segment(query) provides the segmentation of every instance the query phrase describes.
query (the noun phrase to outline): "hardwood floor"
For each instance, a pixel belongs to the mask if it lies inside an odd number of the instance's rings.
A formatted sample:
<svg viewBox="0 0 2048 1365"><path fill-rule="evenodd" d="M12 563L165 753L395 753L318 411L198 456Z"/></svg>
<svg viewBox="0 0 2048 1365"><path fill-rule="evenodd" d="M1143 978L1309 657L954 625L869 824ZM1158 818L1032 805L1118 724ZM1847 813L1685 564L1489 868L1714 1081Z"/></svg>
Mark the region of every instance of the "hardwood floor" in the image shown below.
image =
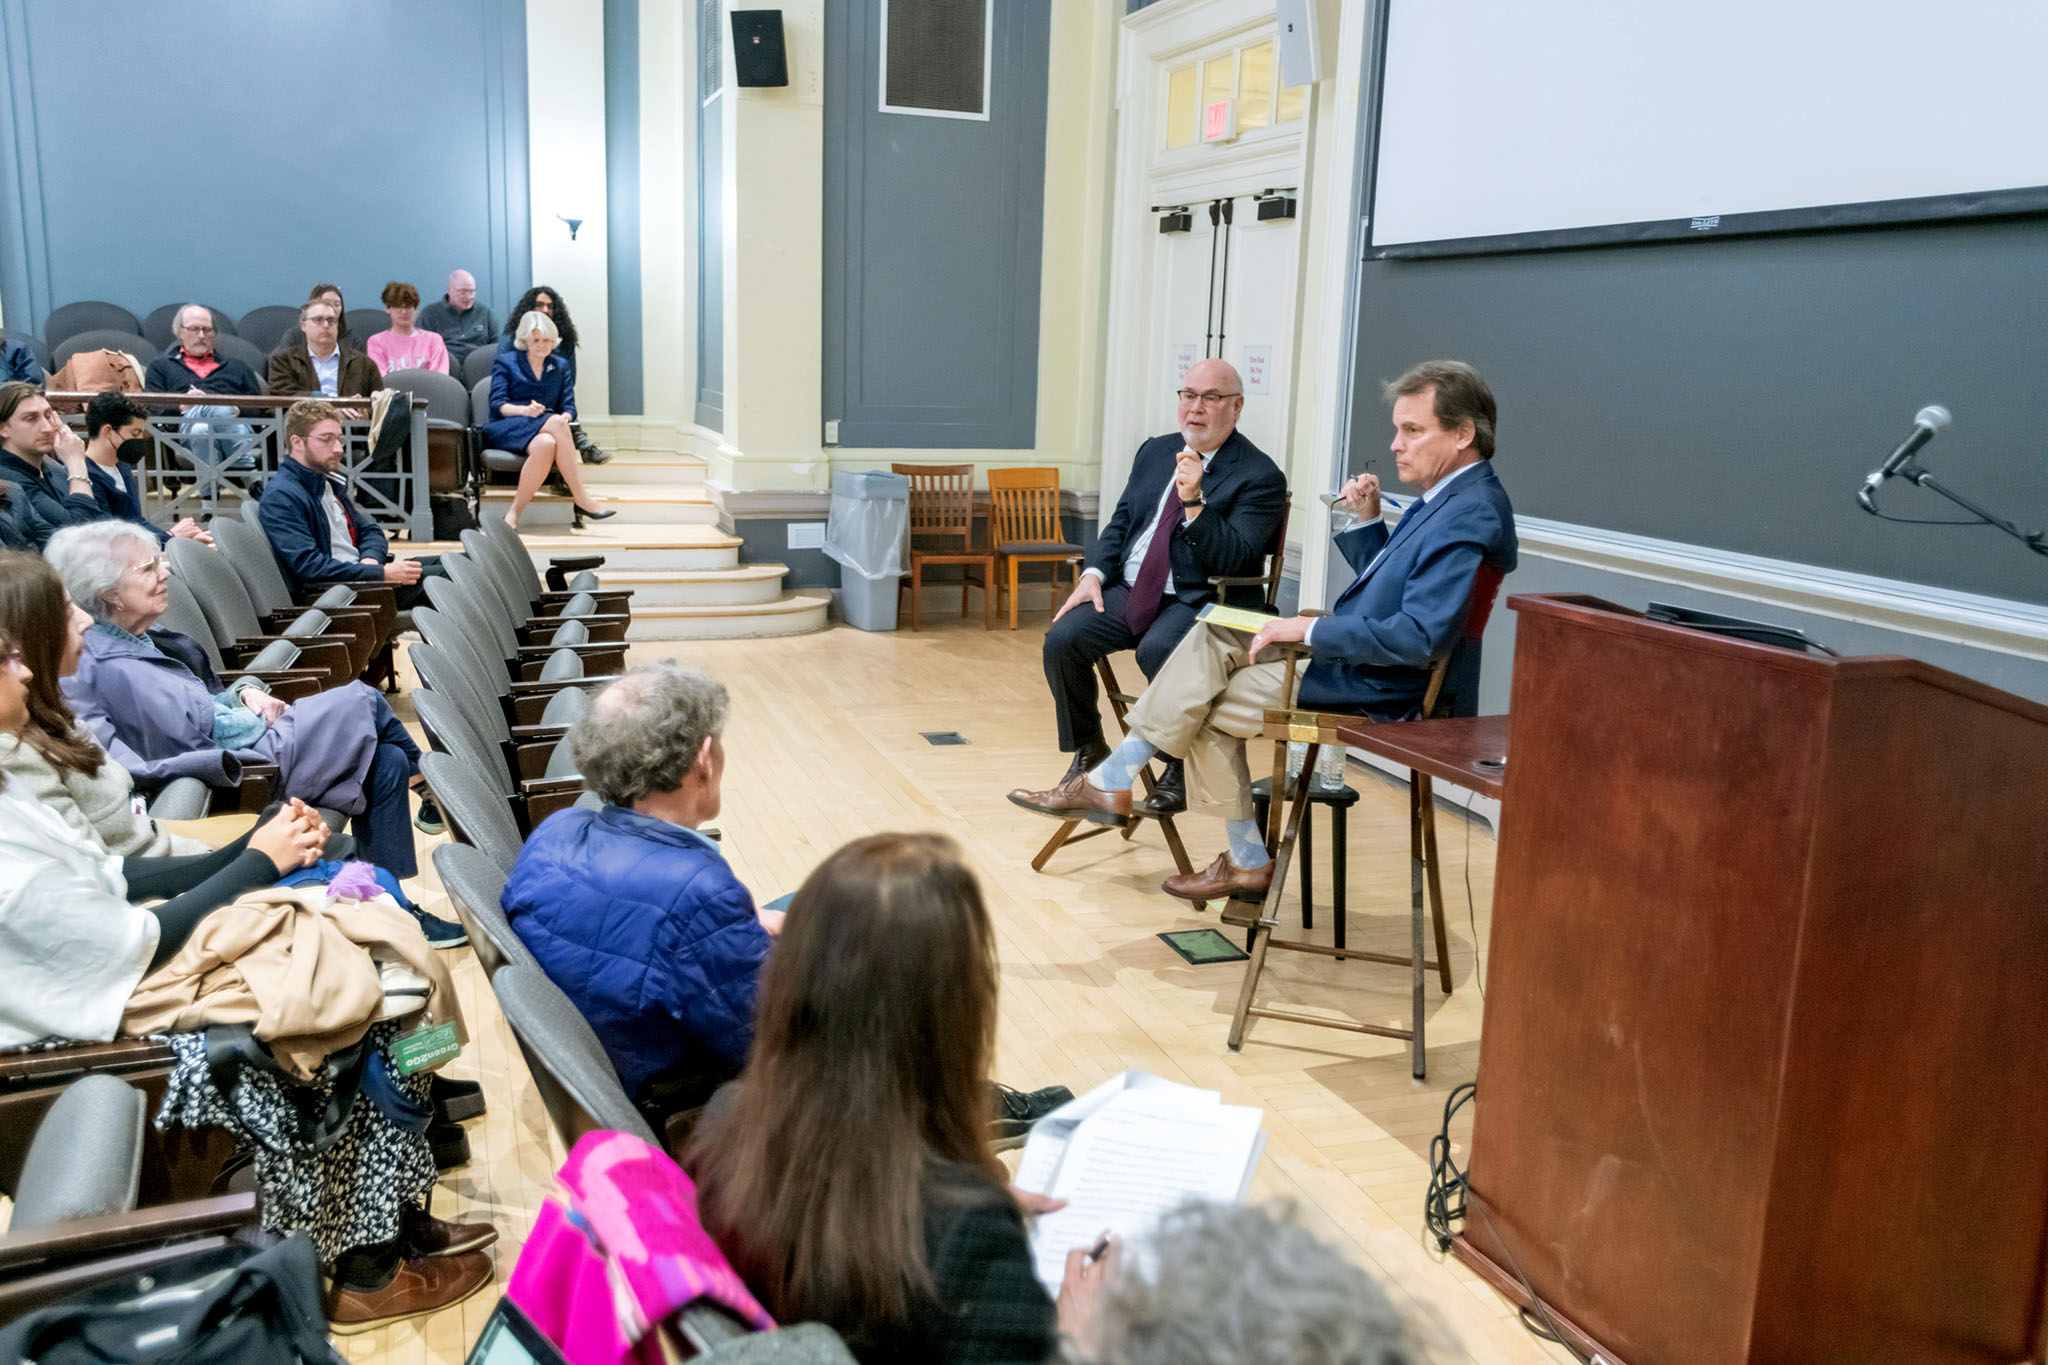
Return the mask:
<svg viewBox="0 0 2048 1365"><path fill-rule="evenodd" d="M1443 1358L1491 1363L1569 1360L1529 1335L1502 1299L1428 1244L1421 1228L1428 1150L1450 1088L1474 1074L1481 1003L1473 966L1487 929L1495 844L1483 826L1440 815L1456 991L1447 998L1430 986L1429 1081L1411 1082L1405 1042L1256 1019L1238 1057L1223 1045L1243 964L1190 967L1154 935L1215 922L1156 890L1173 865L1153 830L1126 842L1111 835L1062 851L1040 875L1028 863L1054 826L1004 800L1010 786L1049 784L1061 771L1039 659L1043 614L1016 633L943 620L921 633L867 634L842 627L800 638L636 646L634 658L682 657L715 673L732 691L722 828L727 855L760 900L793 890L821 857L850 837L890 829L940 829L959 839L980 874L999 931L1003 972L997 1076L1022 1088L1062 1082L1077 1092L1132 1066L1264 1108L1269 1141L1252 1197L1291 1197L1319 1233L1338 1242L1444 1341ZM449 1073L483 1079L491 1111L469 1125L474 1160L446 1176L434 1209L440 1216L494 1221L502 1236L495 1253L503 1285L562 1154L471 952L450 953L473 1041ZM1406 790L1354 763L1349 781L1364 794L1349 820L1349 932L1353 945L1401 953L1407 945ZM1399 968L1274 954L1260 1000L1360 1020L1406 1023L1409 977ZM430 1319L339 1342L351 1361L459 1363L490 1309L495 1290ZM1198 865L1221 848L1221 823L1192 816L1180 824ZM1319 842L1317 938L1328 941L1328 839ZM430 910L446 906L429 867L417 893ZM921 731L959 731L967 745L932 746Z"/></svg>

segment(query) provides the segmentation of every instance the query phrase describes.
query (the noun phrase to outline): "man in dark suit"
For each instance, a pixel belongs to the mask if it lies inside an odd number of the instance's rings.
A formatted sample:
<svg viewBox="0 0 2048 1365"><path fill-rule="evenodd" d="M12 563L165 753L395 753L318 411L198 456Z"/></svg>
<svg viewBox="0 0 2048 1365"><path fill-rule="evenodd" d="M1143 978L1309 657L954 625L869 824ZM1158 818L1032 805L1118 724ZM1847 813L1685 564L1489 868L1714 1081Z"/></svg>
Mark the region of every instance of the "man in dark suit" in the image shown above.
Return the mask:
<svg viewBox="0 0 2048 1365"><path fill-rule="evenodd" d="M1057 714L1059 747L1074 754L1068 779L1090 769L1110 752L1103 738L1094 664L1111 653L1134 648L1143 675L1153 677L1194 622L1197 610L1217 597L1211 578L1256 574L1285 515L1286 481L1278 467L1235 427L1243 406L1242 385L1234 368L1218 358L1191 366L1178 393L1179 430L1144 442L1113 514L1096 539L1074 592L1058 611L1044 638L1043 659ZM1170 814L1186 807L1180 761L1172 759L1148 809Z"/></svg>
<svg viewBox="0 0 2048 1365"><path fill-rule="evenodd" d="M1365 523L1339 534L1334 542L1357 573L1327 616L1276 619L1250 637L1212 624L1190 631L1129 714L1130 735L1103 763L1049 791L1011 794L1018 803L1051 815L1117 825L1129 818L1133 775L1157 751L1184 755L1196 804L1224 816L1229 848L1202 872L1166 878L1164 891L1196 901L1265 893L1273 871L1254 815L1243 740L1260 733L1265 709L1283 704L1284 663L1257 661L1262 648L1275 641L1306 642L1312 657L1297 690L1301 707L1391 720L1413 715L1426 689L1430 668L1459 639L1478 570L1511 571L1518 553L1511 505L1491 467L1496 410L1492 393L1474 370L1458 361L1436 361L1417 366L1388 387L1395 427L1392 448L1401 480L1422 490L1391 533L1381 519L1379 480L1367 472L1347 481L1340 500Z"/></svg>

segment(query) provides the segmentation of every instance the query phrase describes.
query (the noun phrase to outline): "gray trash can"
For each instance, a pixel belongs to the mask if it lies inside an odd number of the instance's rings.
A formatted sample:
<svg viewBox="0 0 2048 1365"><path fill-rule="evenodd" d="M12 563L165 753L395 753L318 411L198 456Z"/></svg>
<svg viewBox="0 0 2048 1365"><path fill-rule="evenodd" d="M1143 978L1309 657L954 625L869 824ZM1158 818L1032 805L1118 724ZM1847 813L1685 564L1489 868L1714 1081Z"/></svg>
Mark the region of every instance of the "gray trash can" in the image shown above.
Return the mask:
<svg viewBox="0 0 2048 1365"><path fill-rule="evenodd" d="M824 548L826 554L841 565L842 606L847 623L868 631L895 631L898 618L899 581L904 565L903 545L907 535L909 478L885 471L835 471Z"/></svg>

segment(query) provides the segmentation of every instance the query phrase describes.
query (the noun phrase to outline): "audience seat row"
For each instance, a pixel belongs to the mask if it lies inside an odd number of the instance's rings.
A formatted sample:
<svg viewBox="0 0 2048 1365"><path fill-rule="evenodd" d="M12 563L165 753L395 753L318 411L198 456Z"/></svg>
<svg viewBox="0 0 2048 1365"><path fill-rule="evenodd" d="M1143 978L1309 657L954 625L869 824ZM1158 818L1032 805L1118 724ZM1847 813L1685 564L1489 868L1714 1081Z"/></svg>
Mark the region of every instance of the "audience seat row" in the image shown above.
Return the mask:
<svg viewBox="0 0 2048 1365"><path fill-rule="evenodd" d="M82 333L114 332L142 338L153 356L169 347L175 339L174 329L178 313L193 301L183 300L164 304L141 319L121 305L100 301L82 301L59 306L45 319L39 340L53 350ZM243 343L261 358L273 351L298 322L299 304L278 304L253 308L238 319L205 304L213 318L217 343L228 338ZM346 329L359 349L367 337L389 326L388 316L381 308L348 309L345 314Z"/></svg>

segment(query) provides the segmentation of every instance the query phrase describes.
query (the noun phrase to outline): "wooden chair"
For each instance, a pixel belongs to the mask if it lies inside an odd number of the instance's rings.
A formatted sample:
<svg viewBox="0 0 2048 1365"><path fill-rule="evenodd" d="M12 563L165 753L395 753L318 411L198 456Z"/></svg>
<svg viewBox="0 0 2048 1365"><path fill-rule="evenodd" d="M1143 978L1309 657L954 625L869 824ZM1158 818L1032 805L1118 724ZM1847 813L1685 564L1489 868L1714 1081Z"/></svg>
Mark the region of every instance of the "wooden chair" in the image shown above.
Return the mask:
<svg viewBox="0 0 2048 1365"><path fill-rule="evenodd" d="M1171 815L1151 815L1140 809L1140 802L1134 799L1132 814L1122 827L1087 823L1077 818L1064 820L1031 861L1033 871L1041 871L1052 856L1065 846L1116 831L1128 842L1145 819L1156 820L1179 873L1189 875L1195 870ZM1108 657L1096 660L1096 669L1101 687L1110 704L1120 734L1128 735L1127 712L1136 703L1137 695L1125 691L1119 684ZM1149 796L1156 785L1151 766L1148 762L1137 775L1144 794ZM1193 903L1198 911L1206 909L1206 902Z"/></svg>
<svg viewBox="0 0 2048 1365"><path fill-rule="evenodd" d="M1053 604L1058 601L1058 563L1069 564L1077 585L1084 548L1066 541L1060 515L1058 470L1050 467L989 470L991 543L1006 574L1010 629L1017 630L1019 571L1021 564L1045 562L1055 565L1050 583Z"/></svg>
<svg viewBox="0 0 2048 1365"><path fill-rule="evenodd" d="M1239 1051L1250 1016L1257 1016L1406 1040L1412 1043L1412 1074L1419 1080L1426 1075L1422 981L1425 969L1435 968L1444 995L1452 990L1437 849L1432 780L1427 774L1410 771L1411 912L1414 918L1414 947L1409 955L1384 954L1275 937L1294 851L1310 808L1315 766L1322 746L1337 741L1337 727L1357 717L1295 710L1302 661L1308 653L1298 645L1285 645L1284 707L1267 711L1262 737L1275 741L1271 791L1285 795L1268 806L1267 843L1275 865L1269 888L1256 913L1234 901L1221 915L1223 922L1248 929L1248 960L1228 1038L1230 1051ZM1252 1003L1268 951L1274 948L1410 967L1416 984L1410 1028L1326 1019ZM1483 564L1475 575L1466 621L1458 639L1434 664L1417 720L1476 709L1476 650L1502 579L1501 571ZM1423 957L1422 923L1425 881L1433 913L1436 959ZM1291 785L1287 776L1287 748L1290 741L1308 744L1300 775Z"/></svg>
<svg viewBox="0 0 2048 1365"><path fill-rule="evenodd" d="M1287 518L1286 511L1267 550L1264 569L1257 575L1215 577L1209 581L1226 597L1233 588L1257 587L1264 593L1262 601L1268 610L1276 610L1279 584L1284 564ZM1179 872L1185 876L1194 870L1172 816L1154 816L1141 812L1136 801L1130 821L1119 830L1127 842L1144 819L1156 819ZM1097 661L1096 672L1121 735L1129 735L1127 715L1138 696L1123 689L1107 657ZM1063 846L1109 832L1114 827L1095 825L1076 833L1083 820L1065 820L1033 859L1032 868L1038 872ZM1147 796L1156 785L1149 762L1137 775ZM1206 910L1206 901L1194 901L1196 911Z"/></svg>
<svg viewBox="0 0 2048 1365"><path fill-rule="evenodd" d="M909 567L910 619L913 632L920 630L920 598L923 568L928 564L982 566L979 579L970 571L963 571L961 617L967 616L970 586L979 586L984 594L985 630L994 628L996 557L994 550L975 550L972 545L974 475L972 464L938 465L898 464L891 464L892 471L909 478ZM915 543L919 537L959 542L952 548L919 548Z"/></svg>

